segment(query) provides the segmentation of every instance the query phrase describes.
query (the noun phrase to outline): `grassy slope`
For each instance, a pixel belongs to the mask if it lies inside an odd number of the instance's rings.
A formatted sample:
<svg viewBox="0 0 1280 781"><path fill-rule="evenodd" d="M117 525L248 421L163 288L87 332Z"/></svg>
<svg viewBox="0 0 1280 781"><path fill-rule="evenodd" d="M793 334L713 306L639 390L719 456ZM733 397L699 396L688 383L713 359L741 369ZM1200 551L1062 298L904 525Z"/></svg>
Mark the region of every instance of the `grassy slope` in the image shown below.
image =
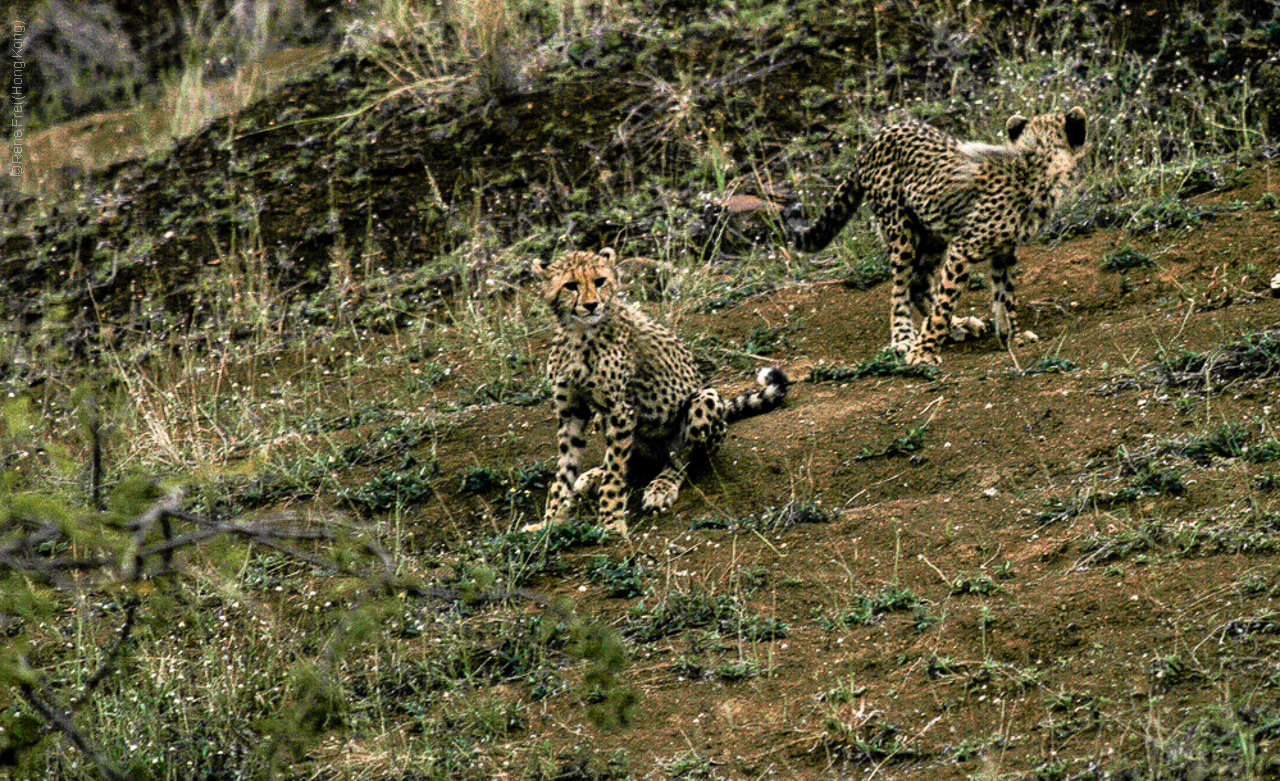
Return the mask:
<svg viewBox="0 0 1280 781"><path fill-rule="evenodd" d="M1173 176L1148 176L1149 150L1229 148L1229 136L1198 132L1184 114L1158 139L1132 116L1130 145L1098 108L1096 176L1058 226L1086 237L1022 252L1024 300L1042 344L1011 358L987 343L950 347L941 377L877 377L801 384L785 410L738 426L723 455L693 479L672 516L640 523L634 541L600 541L585 523L542 545L505 532L537 512L553 447L538 368L548 331L543 310L521 287L527 257L606 242L677 263L675 285L635 288L692 340L721 386L745 384L750 368L774 360L802 379L815 367L853 366L883 344L885 286L865 291L823 280L860 269L874 240L864 225L828 258L811 263L778 251L767 223L720 225L710 201L737 192L792 196L835 161L838 139L867 132L869 111L905 110L971 136L994 137L1005 110L1082 97L1028 92L1038 81L1066 91L1092 82L1055 80L1035 57L1000 59L1000 45L961 47L947 34L1012 23L995 15L931 17L861 5L699 14L672 7L662 23L632 21L583 44L530 93L501 99L389 96L375 61L350 57L180 145L171 156L106 172L78 210L9 234L3 256L10 293L5 382L42 402L54 440L80 452L69 414L85 361L123 401L110 408L113 470L179 475L193 486L193 510L275 520L340 515L371 529L405 576L460 583L489 578L568 596L628 641L626 681L644 696L628 730L598 731L584 716L571 633L519 603L467 607L406 598L372 617L378 630L345 657L325 735L288 772L346 777L840 777L863 769L880 777L1089 777L1088 773L1274 773L1276 663L1273 378L1227 377L1203 391L1204 356L1275 323L1276 305L1260 298L1277 246L1274 168L1197 157L1160 160ZM134 655L80 720L113 759L159 777L229 776L260 761L252 750L303 687L307 664L327 659L354 586L267 551L229 546L187 560L176 605L153 606ZM117 624L111 594L93 594L97 615L74 611L29 628L34 666L68 692ZM40 452L17 459L25 471L76 492L79 477ZM50 739L33 759L74 776L77 754ZM1098 269L1119 248L1150 258L1122 275ZM1168 85L1154 80L1131 99L1158 114ZM951 111L983 97L995 116ZM1140 24L1125 32L1135 45L1152 45Z"/></svg>

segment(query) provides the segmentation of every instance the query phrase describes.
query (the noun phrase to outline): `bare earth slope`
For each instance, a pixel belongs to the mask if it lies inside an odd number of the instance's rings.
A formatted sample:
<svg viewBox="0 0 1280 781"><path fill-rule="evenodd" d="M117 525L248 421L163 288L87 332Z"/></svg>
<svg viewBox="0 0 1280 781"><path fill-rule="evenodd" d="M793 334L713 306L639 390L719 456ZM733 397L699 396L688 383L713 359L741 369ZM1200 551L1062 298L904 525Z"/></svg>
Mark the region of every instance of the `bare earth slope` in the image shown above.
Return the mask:
<svg viewBox="0 0 1280 781"><path fill-rule="evenodd" d="M610 598L584 575L597 558L644 563L674 593L739 596L751 612L786 622L786 636L751 643L749 630L681 632L644 646L629 674L645 695L630 729L594 737L595 748L626 747L632 757L706 759L710 778L837 778L855 766L878 778L964 778L982 772L1053 778L1055 770L1121 766L1116 758L1192 754L1206 712L1274 724L1280 668L1279 514L1273 464L1183 449L1230 426L1243 426L1257 442L1275 436L1278 378L1236 380L1190 395L1153 368L1161 354L1206 353L1280 323L1280 302L1239 287L1224 273L1228 260L1274 265L1280 230L1274 210L1230 213L1213 224L1141 242L1158 266L1121 275L1098 268L1120 237L1110 234L1020 250L1027 321L1042 341L1015 356L1019 366L1079 365L1075 370L1025 374L992 342L949 346L936 379L887 377L798 383L784 409L734 425L722 454L684 492L672 515L633 524L633 539L567 554L568 575L539 584L629 627L647 600ZM796 378L806 378L815 364L856 364L887 343L887 285L865 292L823 283L773 293L685 327L740 339L755 327L789 324L785 347L772 356ZM553 457L553 422L542 406L475 417L451 433L438 452L449 473L471 464ZM747 519L767 508L809 500L838 511L831 522L774 528L726 527L714 519ZM551 704L522 740L578 741L582 726L570 710ZM1252 170L1243 199L1279 189L1271 166ZM922 444L909 452L866 457L920 427ZM456 518L470 499L443 488L436 511ZM1190 764L1231 778L1233 760L1208 758ZM1226 691L1254 705L1252 713L1231 715ZM884 609L867 605L894 591L910 596ZM1273 727L1257 732L1268 752L1280 750ZM1178 488L1142 480L1150 474L1177 474ZM970 290L963 303L984 310L988 292ZM722 387L746 384L747 373L719 377ZM1186 723L1174 736L1143 727ZM753 670L736 681L734 662Z"/></svg>

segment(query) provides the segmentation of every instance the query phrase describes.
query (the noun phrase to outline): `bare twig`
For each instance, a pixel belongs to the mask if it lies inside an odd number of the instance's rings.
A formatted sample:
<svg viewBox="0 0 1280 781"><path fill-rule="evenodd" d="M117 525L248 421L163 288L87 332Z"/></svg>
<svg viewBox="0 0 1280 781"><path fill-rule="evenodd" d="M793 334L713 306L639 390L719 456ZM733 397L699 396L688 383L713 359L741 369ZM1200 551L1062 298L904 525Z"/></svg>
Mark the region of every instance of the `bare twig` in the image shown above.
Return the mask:
<svg viewBox="0 0 1280 781"><path fill-rule="evenodd" d="M522 589L502 589L477 593L396 577L393 558L373 540L356 538L356 548L374 562L368 567L328 559L297 547L294 542L335 540L333 527L312 528L294 524L249 523L237 520L212 521L180 511L183 492L177 489L166 494L122 527L133 535L133 553L123 572L112 559L48 553L68 537L60 524L29 524L34 527L0 547L0 572L11 570L65 592L82 593L93 589L142 581L174 570L176 553L221 536L235 536L279 552L295 560L332 572L345 574L366 582L364 593L332 636L318 662L323 673L334 670L344 635L364 604L393 591L414 598L454 602L486 602L518 599L530 601L568 622L574 618L570 610L542 595ZM97 766L103 778L122 781L131 777L114 767L75 725L75 713L91 701L101 684L116 672L129 644L143 600L135 596L124 603L124 619L114 643L69 706L62 705L39 683L23 682L14 687L45 724L40 734L59 733L78 751ZM313 691L301 705L306 710L320 706ZM145 543L158 525L162 539L149 545ZM192 524L195 528L180 534L177 524ZM73 579L62 575L70 571L80 575Z"/></svg>
<svg viewBox="0 0 1280 781"><path fill-rule="evenodd" d="M155 503L146 511L124 527L135 532L135 544L134 567L128 580L139 580L143 576L145 560L143 542L149 530L158 522L165 522L164 528L166 539L170 536L167 521L168 517L177 512L184 494L181 488L171 491ZM171 562L170 551L165 550L164 558L166 568Z"/></svg>
<svg viewBox="0 0 1280 781"><path fill-rule="evenodd" d="M125 604L125 619L114 646L106 655L98 669L84 684L84 689L79 696L72 702L70 708L73 712L83 706L96 688L115 668L115 664L131 635L135 623L136 613L141 601L135 597L127 600Z"/></svg>
<svg viewBox="0 0 1280 781"><path fill-rule="evenodd" d="M116 781L133 781L131 777L118 770L97 752L78 731L72 722L73 713L43 699L31 684L23 683L18 688L23 697L46 722L49 727L61 733L84 755L94 762L105 776Z"/></svg>

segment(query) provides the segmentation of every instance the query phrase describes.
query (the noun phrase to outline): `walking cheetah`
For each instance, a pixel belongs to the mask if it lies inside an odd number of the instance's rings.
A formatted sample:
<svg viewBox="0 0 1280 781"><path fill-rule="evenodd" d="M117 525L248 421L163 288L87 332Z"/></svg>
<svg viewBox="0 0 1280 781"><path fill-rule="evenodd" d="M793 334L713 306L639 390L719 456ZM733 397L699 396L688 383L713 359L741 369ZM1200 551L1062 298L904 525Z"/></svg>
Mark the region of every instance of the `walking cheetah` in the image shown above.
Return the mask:
<svg viewBox="0 0 1280 781"><path fill-rule="evenodd" d="M809 253L826 247L866 199L878 221L889 250L893 279L890 325L892 346L912 364L938 364L937 345L951 332L953 312L971 265L989 259L993 286L993 325L1002 342L1017 336L1016 305L1010 272L1016 262L1015 247L1039 234L1051 210L1076 179L1086 150L1086 112L1077 106L1064 113L1044 114L1029 120L1016 114L1006 122L1009 143L1000 146L961 141L928 125L912 122L886 126L858 152L852 171L839 186L832 201L811 227L789 226L795 248ZM912 319L912 305L925 317L918 338ZM964 327L981 331L984 324L971 317Z"/></svg>
<svg viewBox="0 0 1280 781"><path fill-rule="evenodd" d="M553 388L553 403L558 419L558 471L549 491L544 522L524 527L531 532L566 518L576 496L599 492L601 517L607 527L626 533L626 479L636 451L656 456L664 468L643 490L642 507L647 512L664 512L675 502L689 458L696 447L711 453L718 446L729 423L776 408L784 401L790 381L778 367L761 370L758 380L763 389L724 400L716 390L703 386L692 354L673 332L620 299L613 249L598 252L570 252L549 265L537 262L534 269L544 280L544 295L557 322L548 362L548 375ZM588 424L593 414L598 412L605 439L604 464L579 475Z"/></svg>

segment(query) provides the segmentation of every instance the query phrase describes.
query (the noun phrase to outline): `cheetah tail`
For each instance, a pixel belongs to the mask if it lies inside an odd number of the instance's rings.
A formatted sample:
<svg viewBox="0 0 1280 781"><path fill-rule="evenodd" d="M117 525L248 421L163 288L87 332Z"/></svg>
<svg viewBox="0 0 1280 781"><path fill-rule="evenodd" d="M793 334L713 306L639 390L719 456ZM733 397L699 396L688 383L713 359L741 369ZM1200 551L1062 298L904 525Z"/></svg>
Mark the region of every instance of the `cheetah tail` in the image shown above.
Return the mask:
<svg viewBox="0 0 1280 781"><path fill-rule="evenodd" d="M790 381L784 372L776 366L760 370L756 381L762 386L762 390L743 393L729 400L725 418L727 424L738 420L771 411L781 405L786 398Z"/></svg>
<svg viewBox="0 0 1280 781"><path fill-rule="evenodd" d="M792 244L798 250L804 252L815 252L827 247L858 209L861 204L865 191L856 172L846 178L838 187L831 202L810 228L792 229Z"/></svg>

